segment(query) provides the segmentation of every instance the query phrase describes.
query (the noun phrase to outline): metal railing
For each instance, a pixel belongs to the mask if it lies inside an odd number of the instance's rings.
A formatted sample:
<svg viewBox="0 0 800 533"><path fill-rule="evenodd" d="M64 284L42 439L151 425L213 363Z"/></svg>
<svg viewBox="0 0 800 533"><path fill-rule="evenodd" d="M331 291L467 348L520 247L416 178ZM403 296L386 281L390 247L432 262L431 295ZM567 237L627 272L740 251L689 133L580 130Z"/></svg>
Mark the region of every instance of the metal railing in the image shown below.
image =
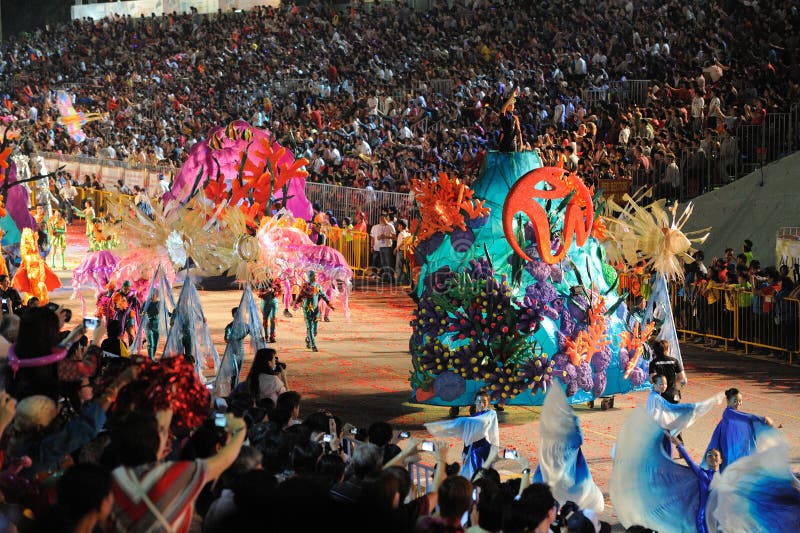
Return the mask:
<svg viewBox="0 0 800 533"><path fill-rule="evenodd" d="M646 105L648 98L648 88L650 84L650 80L620 80L616 81L610 81L607 86L584 89L582 92L582 97L585 103L589 106L600 103L606 104L611 103L618 103L622 105Z"/></svg>
<svg viewBox="0 0 800 533"><path fill-rule="evenodd" d="M415 494L416 498L429 493L433 491L433 476L434 478L435 467L423 464L416 462L418 463L409 463L408 468Z"/></svg>
<svg viewBox="0 0 800 533"><path fill-rule="evenodd" d="M306 182L306 197L313 203L319 203L324 209L333 211L334 215L340 220L344 217L348 217L355 221L355 214L363 211L367 216L367 221L372 224L377 223L381 211L390 208L396 208L399 218L410 219L414 214L415 208L413 198L410 194L393 192L368 190L321 183Z"/></svg>

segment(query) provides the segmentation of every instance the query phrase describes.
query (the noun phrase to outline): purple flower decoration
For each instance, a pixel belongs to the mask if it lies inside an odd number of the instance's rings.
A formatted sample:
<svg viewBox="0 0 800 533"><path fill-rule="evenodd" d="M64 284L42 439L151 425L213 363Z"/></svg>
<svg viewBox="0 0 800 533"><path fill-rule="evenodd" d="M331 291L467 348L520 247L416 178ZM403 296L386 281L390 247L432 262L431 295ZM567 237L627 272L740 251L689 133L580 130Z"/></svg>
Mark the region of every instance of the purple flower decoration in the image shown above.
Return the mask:
<svg viewBox="0 0 800 533"><path fill-rule="evenodd" d="M550 277L552 270L548 264L541 261L536 260L534 261L529 261L524 267L537 281L542 282L546 280Z"/></svg>
<svg viewBox="0 0 800 533"><path fill-rule="evenodd" d="M489 262L485 257L482 256L478 258L471 260L465 272L469 275L472 280L484 280L492 278L494 274L494 272Z"/></svg>
<svg viewBox="0 0 800 533"><path fill-rule="evenodd" d="M629 380L633 386L638 387L644 383L646 378L646 374L644 370L638 367L633 369L629 376Z"/></svg>
<svg viewBox="0 0 800 533"><path fill-rule="evenodd" d="M560 330L563 335L567 337L571 337L575 331L575 323L567 307L564 307L561 314L561 321Z"/></svg>
<svg viewBox="0 0 800 533"><path fill-rule="evenodd" d="M611 356L611 351L609 346L606 346L603 350L594 353L591 360L591 365L596 373L603 373L610 364Z"/></svg>
<svg viewBox="0 0 800 533"><path fill-rule="evenodd" d="M490 215L486 215L482 216L471 219L466 219L466 225L471 229L475 229L479 228L483 226L489 221Z"/></svg>
<svg viewBox="0 0 800 533"><path fill-rule="evenodd" d="M558 297L556 289L552 284L543 281L530 285L526 289L526 296L545 304L549 304Z"/></svg>
<svg viewBox="0 0 800 533"><path fill-rule="evenodd" d="M461 376L450 371L446 371L437 376L433 384L433 389L435 394L445 401L454 401L466 392L466 382Z"/></svg>
<svg viewBox="0 0 800 533"><path fill-rule="evenodd" d="M530 387L532 394L536 394L540 390L546 393L547 387L551 387L555 364L554 360L548 360L546 355L537 355L532 358L525 361L520 367L520 373Z"/></svg>
<svg viewBox="0 0 800 533"><path fill-rule="evenodd" d="M627 348L621 346L619 351L620 369L624 373L630 358L629 359L629 354Z"/></svg>
<svg viewBox="0 0 800 533"><path fill-rule="evenodd" d="M560 266L556 265L550 265L551 272L550 274L550 278L554 283L558 284L563 281L563 271Z"/></svg>
<svg viewBox="0 0 800 533"><path fill-rule="evenodd" d="M594 375L594 379L593 392L596 397L602 396L607 384L607 377L605 372L595 372Z"/></svg>
<svg viewBox="0 0 800 533"><path fill-rule="evenodd" d="M460 230L456 228L450 233L450 243L454 251L461 253L468 251L475 241L475 236L471 229Z"/></svg>
<svg viewBox="0 0 800 533"><path fill-rule="evenodd" d="M577 322L585 322L587 318L587 311L589 307L589 302L585 295L581 293L574 294L568 299L567 306L570 314Z"/></svg>
<svg viewBox="0 0 800 533"><path fill-rule="evenodd" d="M584 362L576 367L577 374L576 379L579 388L587 392L591 391L594 385L593 381L591 364Z"/></svg>

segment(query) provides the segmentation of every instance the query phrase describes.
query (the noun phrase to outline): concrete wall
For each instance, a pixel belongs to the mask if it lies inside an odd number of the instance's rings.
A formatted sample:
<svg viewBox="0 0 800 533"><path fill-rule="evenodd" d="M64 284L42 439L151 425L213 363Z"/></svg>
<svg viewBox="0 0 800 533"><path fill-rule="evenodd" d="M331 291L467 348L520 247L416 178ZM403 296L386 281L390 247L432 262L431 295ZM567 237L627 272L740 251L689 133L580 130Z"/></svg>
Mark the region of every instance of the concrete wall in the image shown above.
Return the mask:
<svg viewBox="0 0 800 533"><path fill-rule="evenodd" d="M694 199L694 213L684 229L689 230L701 229L710 226L712 230L709 239L700 247L705 253L707 265L713 256L721 257L727 247L734 248L737 254L741 252L741 245L744 239L749 239L754 243L753 253L762 263L762 268L775 263L776 232L782 226L800 226L800 152L796 152L749 175L731 184Z"/></svg>

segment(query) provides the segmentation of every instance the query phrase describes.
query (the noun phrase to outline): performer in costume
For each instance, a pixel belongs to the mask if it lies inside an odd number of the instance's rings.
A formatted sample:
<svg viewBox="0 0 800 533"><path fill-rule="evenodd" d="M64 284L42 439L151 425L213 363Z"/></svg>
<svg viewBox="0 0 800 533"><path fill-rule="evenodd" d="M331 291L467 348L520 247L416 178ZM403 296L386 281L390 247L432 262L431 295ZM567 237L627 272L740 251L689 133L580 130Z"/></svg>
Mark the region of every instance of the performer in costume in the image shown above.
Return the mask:
<svg viewBox="0 0 800 533"><path fill-rule="evenodd" d="M546 483L551 487L554 496L562 506L569 501L574 502L580 509L588 509L599 515L604 509L603 494L594 482L581 449L583 439L579 420L568 403L564 390L557 383L549 387L544 403L540 419L539 462L532 482Z"/></svg>
<svg viewBox="0 0 800 533"><path fill-rule="evenodd" d="M244 358L244 346L243 341L246 336L250 334L249 329L246 324L241 323L237 323L235 319L240 308L236 307L231 309L231 314L234 320L227 325L224 330L224 342L231 344L236 365L236 370L241 370Z"/></svg>
<svg viewBox="0 0 800 533"><path fill-rule="evenodd" d="M699 493L699 506L696 518L696 523L697 533L708 533L708 528L706 522L706 509L712 480L722 462L721 456L719 450L711 449L706 452L704 462L708 468L703 468L695 463L691 458L681 442L676 437L671 437L672 444L675 445L679 453L684 459L697 478Z"/></svg>
<svg viewBox="0 0 800 533"><path fill-rule="evenodd" d="M499 150L502 152L514 152L522 149L523 141L519 118L514 112L516 99L519 91L516 87L511 96L506 102L501 109L500 115L501 129L501 135L499 143Z"/></svg>
<svg viewBox="0 0 800 533"><path fill-rule="evenodd" d="M44 259L40 256L37 241L37 235L29 228L24 228L21 235L20 246L21 263L12 280L12 286L18 290L38 299L42 305L49 301L49 292L61 286L61 282L54 272L49 268Z"/></svg>
<svg viewBox="0 0 800 533"><path fill-rule="evenodd" d="M716 449L720 451L723 463L720 469L722 471L739 459L755 452L759 435L774 425L772 420L768 417L762 417L740 411L742 403L742 395L735 387L725 391L727 406L722 415L722 419L716 427L709 443L708 450Z"/></svg>
<svg viewBox="0 0 800 533"><path fill-rule="evenodd" d="M84 209L81 210L74 206L72 207L73 211L79 218L83 218L86 223L86 228L85 233L91 244L94 227L93 223L96 215L90 200L84 200Z"/></svg>
<svg viewBox="0 0 800 533"><path fill-rule="evenodd" d="M135 334L135 328L138 321L137 313L139 308L139 302L134 291L131 290L131 281L125 280L119 290L115 292L112 298L115 314L114 318L119 321L122 326L124 332L127 332L129 345L132 344Z"/></svg>
<svg viewBox="0 0 800 533"><path fill-rule="evenodd" d="M663 431L643 408L637 408L623 424L615 445L613 470L609 482L609 493L620 523L626 528L636 525L658 531L682 532L697 531L702 495L696 472L674 461L663 452ZM750 532L800 531L800 485L792 473L788 452L788 446L777 431L759 442L759 450L752 455L742 458L723 472L710 476L710 488L704 510L708 531Z"/></svg>
<svg viewBox="0 0 800 533"><path fill-rule="evenodd" d="M109 281L106 286L106 291L99 295L96 302L96 315L107 323L115 317L115 312L113 300L113 297L116 291L115 285L113 281Z"/></svg>
<svg viewBox="0 0 800 533"><path fill-rule="evenodd" d="M283 293L283 289L279 280L275 279L266 279L257 293L262 302L261 306L263 327L269 343L276 343L276 319L279 306L279 299Z"/></svg>
<svg viewBox="0 0 800 533"><path fill-rule="evenodd" d="M307 333L306 340L306 347L312 349L312 351L318 351L315 341L317 330L317 325L319 318L319 300L322 299L329 306L334 309L322 288L316 281L316 273L313 271L308 271L308 281L303 284L298 295L295 307L302 306L305 320Z"/></svg>
<svg viewBox="0 0 800 533"><path fill-rule="evenodd" d="M464 444L462 455L462 466L461 475L468 479L472 479L473 475L481 469L490 452L491 446L500 446L499 435L499 430L496 412L490 409L490 401L489 394L480 390L475 397L475 413L468 417L459 417L451 420L427 423L425 425L429 432L436 437L448 437L461 438Z"/></svg>
<svg viewBox="0 0 800 533"><path fill-rule="evenodd" d="M145 304L143 316L145 323L145 330L148 356L151 360L155 360L155 356L160 336L159 327L160 304L158 291L154 290L152 295L149 301Z"/></svg>
<svg viewBox="0 0 800 533"><path fill-rule="evenodd" d="M678 404L670 403L662 395L667 389L667 379L661 375L655 375L653 382L653 389L647 398L646 411L659 426L673 436L678 435L683 429L687 428L713 408L714 406L722 403L723 396L722 392L699 403ZM671 454L671 444L669 438L665 436L662 440L666 454Z"/></svg>
<svg viewBox="0 0 800 533"><path fill-rule="evenodd" d="M53 215L49 223L51 242L52 268L55 268L56 258L60 250L61 256L61 269L65 269L66 229L66 221L62 215L60 210L54 210Z"/></svg>

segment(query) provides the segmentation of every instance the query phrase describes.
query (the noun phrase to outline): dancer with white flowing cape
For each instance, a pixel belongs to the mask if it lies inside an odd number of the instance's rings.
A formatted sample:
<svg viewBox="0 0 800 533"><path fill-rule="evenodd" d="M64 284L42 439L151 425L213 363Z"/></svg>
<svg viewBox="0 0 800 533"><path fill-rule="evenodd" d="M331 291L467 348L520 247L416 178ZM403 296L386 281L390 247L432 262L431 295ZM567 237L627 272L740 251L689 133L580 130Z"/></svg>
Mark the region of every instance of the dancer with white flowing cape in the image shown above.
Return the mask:
<svg viewBox="0 0 800 533"><path fill-rule="evenodd" d="M581 449L583 438L578 418L568 404L566 394L558 384L550 387L544 402L540 420L539 462L533 481L548 484L558 502L563 505L568 501L574 502L581 510L590 510L597 514L603 513L604 507L603 494L594 482Z"/></svg>
<svg viewBox="0 0 800 533"><path fill-rule="evenodd" d="M426 423L426 427L433 436L441 438L458 438L462 439L464 446L462 457L463 462L461 472L462 476L470 480L481 467L488 456L492 446L500 447L498 422L496 412L489 408L489 396L484 392L477 392L475 399L476 413L472 416L456 418L452 420Z"/></svg>

